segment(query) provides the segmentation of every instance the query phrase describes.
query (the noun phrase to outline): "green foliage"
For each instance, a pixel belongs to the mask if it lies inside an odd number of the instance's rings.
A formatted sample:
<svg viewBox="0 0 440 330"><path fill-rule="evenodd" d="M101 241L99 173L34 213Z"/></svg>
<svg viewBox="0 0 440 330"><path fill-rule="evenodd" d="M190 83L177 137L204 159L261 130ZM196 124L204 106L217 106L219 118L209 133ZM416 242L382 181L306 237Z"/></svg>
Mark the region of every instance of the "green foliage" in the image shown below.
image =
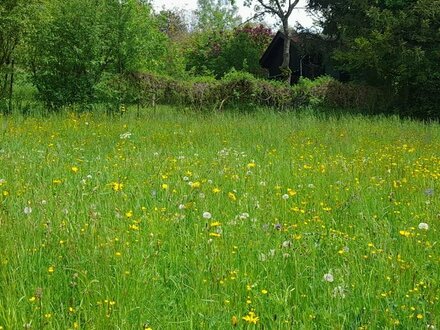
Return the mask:
<svg viewBox="0 0 440 330"><path fill-rule="evenodd" d="M121 102L128 103L136 103L144 105L165 104L178 105L203 110L221 110L227 107L235 107L245 111L254 110L261 106L273 107L278 110L296 109L311 106L318 108L334 108L350 110L357 109L372 112L382 111L385 107L383 103L384 95L376 88L360 84L343 84L329 77L322 77L313 81L306 79L301 79L298 85L288 86L281 82L258 79L248 72L231 71L220 80L216 80L212 77L199 77L188 80L180 80L152 74L138 74L127 77L126 83L131 86L124 89L130 91Z"/></svg>
<svg viewBox="0 0 440 330"><path fill-rule="evenodd" d="M2 0L0 3L0 112L9 112L13 109L9 109L11 104L7 104L6 97L11 101L13 85L14 68L14 64L17 64L18 49L22 41L23 36L28 32L29 24L31 13L37 8L33 8L37 1L31 0Z"/></svg>
<svg viewBox="0 0 440 330"><path fill-rule="evenodd" d="M270 30L262 25L246 25L231 31L209 31L196 33L188 43L185 57L187 58L187 70L196 75L213 75L218 78L220 78L232 69L249 72L257 76L263 76L264 72L259 64L259 60L262 54L272 39L272 35Z"/></svg>
<svg viewBox="0 0 440 330"><path fill-rule="evenodd" d="M229 4L223 0L197 0L198 7L195 12L197 22L196 23L196 29L199 31L218 31L229 30L236 27L241 21L241 19L238 15L238 8L233 4Z"/></svg>
<svg viewBox="0 0 440 330"><path fill-rule="evenodd" d="M186 112L180 107L141 108L140 118L136 109L129 107L124 115L117 118L95 112L78 114L67 112L43 117L0 116L0 326L5 330L117 330L205 330L383 329L436 329L440 320L440 243L439 199L440 126L395 118L352 116L318 116L305 113L276 113L265 108L252 114ZM253 324L249 322L249 311L254 313Z"/></svg>
<svg viewBox="0 0 440 330"><path fill-rule="evenodd" d="M399 112L419 111L419 107L429 108L431 112L440 114L437 100L440 72L440 1L423 0L411 1L378 1L374 3L364 0L332 2L325 0L314 0L310 1L312 8L320 10L324 13L325 22L323 21L324 32L336 36L340 43L334 55L341 68L349 72L352 77L380 87L394 99ZM430 95L426 90L435 92Z"/></svg>
<svg viewBox="0 0 440 330"><path fill-rule="evenodd" d="M173 61L166 61L169 57L167 44L169 39L156 28L149 6L135 0L120 1L116 0L75 0L69 1L53 0L44 7L44 13L41 20L37 22L34 33L30 36L28 44L29 50L28 62L33 74L33 80L43 101L53 107L76 103L90 103L95 101L95 90L101 90L110 81L109 76L148 69L153 71L169 73L173 71ZM115 91L114 99L118 99L121 91Z"/></svg>

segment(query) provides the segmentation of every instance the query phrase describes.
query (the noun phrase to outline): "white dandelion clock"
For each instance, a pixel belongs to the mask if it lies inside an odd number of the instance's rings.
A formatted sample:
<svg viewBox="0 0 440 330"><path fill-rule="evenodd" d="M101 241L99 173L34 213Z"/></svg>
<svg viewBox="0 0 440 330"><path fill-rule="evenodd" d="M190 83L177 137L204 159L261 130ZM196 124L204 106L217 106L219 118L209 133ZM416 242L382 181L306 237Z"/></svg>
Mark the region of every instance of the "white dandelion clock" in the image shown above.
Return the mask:
<svg viewBox="0 0 440 330"><path fill-rule="evenodd" d="M330 273L325 273L323 277L324 281L331 283L334 281L334 278L332 274Z"/></svg>

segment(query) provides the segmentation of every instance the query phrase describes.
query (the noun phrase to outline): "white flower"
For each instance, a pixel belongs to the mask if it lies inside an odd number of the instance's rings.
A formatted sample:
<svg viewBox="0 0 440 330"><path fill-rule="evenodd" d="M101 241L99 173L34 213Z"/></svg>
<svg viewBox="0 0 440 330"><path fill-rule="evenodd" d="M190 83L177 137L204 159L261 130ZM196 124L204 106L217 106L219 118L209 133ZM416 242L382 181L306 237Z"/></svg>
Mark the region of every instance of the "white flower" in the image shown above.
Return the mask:
<svg viewBox="0 0 440 330"><path fill-rule="evenodd" d="M332 274L328 273L324 274L323 278L326 282L330 282L330 283L334 281L334 278Z"/></svg>
<svg viewBox="0 0 440 330"><path fill-rule="evenodd" d="M291 247L292 244L291 241L287 240L286 242L285 240L282 244L282 246L283 248L287 248Z"/></svg>
<svg viewBox="0 0 440 330"><path fill-rule="evenodd" d="M132 133L128 132L126 132L121 134L120 135L120 139L129 139L131 137Z"/></svg>
<svg viewBox="0 0 440 330"><path fill-rule="evenodd" d="M28 215L32 213L32 208L28 206L27 205L24 209L24 213L27 215Z"/></svg>
<svg viewBox="0 0 440 330"><path fill-rule="evenodd" d="M182 181L187 181L190 179L186 176L185 175L182 179L184 180Z"/></svg>
<svg viewBox="0 0 440 330"><path fill-rule="evenodd" d="M288 194L284 194L283 196L282 194L282 198L285 200L289 199L289 195Z"/></svg>
<svg viewBox="0 0 440 330"><path fill-rule="evenodd" d="M346 297L346 292L345 288L341 286L338 286L333 289L333 297L337 297L344 298Z"/></svg>
<svg viewBox="0 0 440 330"><path fill-rule="evenodd" d="M0 180L0 185L7 183L6 182L6 180L2 178Z"/></svg>
<svg viewBox="0 0 440 330"><path fill-rule="evenodd" d="M204 212L203 214L203 218L207 219L211 219L212 217L211 213L209 212Z"/></svg>
<svg viewBox="0 0 440 330"><path fill-rule="evenodd" d="M180 204L178 207L180 211L181 210L185 209L185 205L184 204Z"/></svg>
<svg viewBox="0 0 440 330"><path fill-rule="evenodd" d="M248 219L249 217L249 213L245 212L243 214L242 212L239 216L239 219L244 220Z"/></svg>
<svg viewBox="0 0 440 330"><path fill-rule="evenodd" d="M427 223L421 222L420 224L419 222L418 229L423 230L427 230L429 229L429 225Z"/></svg>

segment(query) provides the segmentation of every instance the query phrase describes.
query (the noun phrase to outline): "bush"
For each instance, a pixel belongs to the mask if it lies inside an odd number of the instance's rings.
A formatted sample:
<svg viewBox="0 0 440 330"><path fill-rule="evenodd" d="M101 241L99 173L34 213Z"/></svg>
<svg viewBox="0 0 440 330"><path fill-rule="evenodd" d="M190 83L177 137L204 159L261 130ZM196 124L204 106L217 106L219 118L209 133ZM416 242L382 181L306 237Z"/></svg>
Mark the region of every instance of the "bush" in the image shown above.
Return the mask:
<svg viewBox="0 0 440 330"><path fill-rule="evenodd" d="M328 77L322 77L313 81L303 78L296 86L287 86L281 82L258 79L247 72L231 71L220 80L216 80L212 77L200 77L185 81L150 73L142 73L132 74L124 78L125 84L129 84L121 90L114 87L109 89L116 90L116 102L131 103L138 103L144 105L164 104L188 106L199 110L207 108L221 110L229 106L239 107L243 109L252 109L262 105L279 109L293 109L310 106L317 107L370 110L375 109L383 103L383 95L375 88L363 85L345 84Z"/></svg>

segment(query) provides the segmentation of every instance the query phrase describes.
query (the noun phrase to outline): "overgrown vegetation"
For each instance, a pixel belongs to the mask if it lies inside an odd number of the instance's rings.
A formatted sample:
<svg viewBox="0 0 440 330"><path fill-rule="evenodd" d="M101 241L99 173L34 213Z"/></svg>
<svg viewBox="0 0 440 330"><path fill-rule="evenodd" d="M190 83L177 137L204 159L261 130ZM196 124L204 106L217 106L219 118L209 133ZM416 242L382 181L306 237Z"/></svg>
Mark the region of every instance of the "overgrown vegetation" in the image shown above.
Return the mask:
<svg viewBox="0 0 440 330"><path fill-rule="evenodd" d="M386 112L430 118L439 117L439 24L440 5L438 0L429 3L425 0L392 2L382 2L372 5L366 0L352 2L348 0L336 3L318 0L309 1L310 10L320 11L325 19L321 23L324 35L317 36L309 32L304 34L305 41L299 41L298 49L302 56L311 50L322 53L332 71L344 70L355 83L343 84L323 78L312 83L305 80L292 88L276 83L261 80L265 75L258 60L270 42L274 32L263 25L249 23L241 26L236 6L215 0L198 0L199 7L191 19L181 11L166 10L156 13L148 2L136 0L75 0L66 2L59 0L7 0L0 3L0 108L3 113L9 113L17 103L23 105L16 111L25 111L36 99L52 111L71 105L86 109L98 104L110 104L109 111L116 111L124 104L147 104L170 103L199 108L223 109L228 105L251 107L255 105L267 105L283 109L294 108L310 104L329 107L355 108L372 112ZM258 13L265 14L264 3L286 5L285 1L261 1ZM17 100L23 94L32 95L35 100ZM21 93L31 88L35 93Z"/></svg>
<svg viewBox="0 0 440 330"><path fill-rule="evenodd" d="M184 114L181 108L138 109L129 106L121 117L113 117L94 112L25 117L17 115L0 118L0 268L0 328L7 329L230 329L372 328L433 329L440 325L440 254L439 233L440 125L380 117L344 116L338 119L332 116L321 117L305 113L276 113L266 108L250 115L236 113Z"/></svg>

